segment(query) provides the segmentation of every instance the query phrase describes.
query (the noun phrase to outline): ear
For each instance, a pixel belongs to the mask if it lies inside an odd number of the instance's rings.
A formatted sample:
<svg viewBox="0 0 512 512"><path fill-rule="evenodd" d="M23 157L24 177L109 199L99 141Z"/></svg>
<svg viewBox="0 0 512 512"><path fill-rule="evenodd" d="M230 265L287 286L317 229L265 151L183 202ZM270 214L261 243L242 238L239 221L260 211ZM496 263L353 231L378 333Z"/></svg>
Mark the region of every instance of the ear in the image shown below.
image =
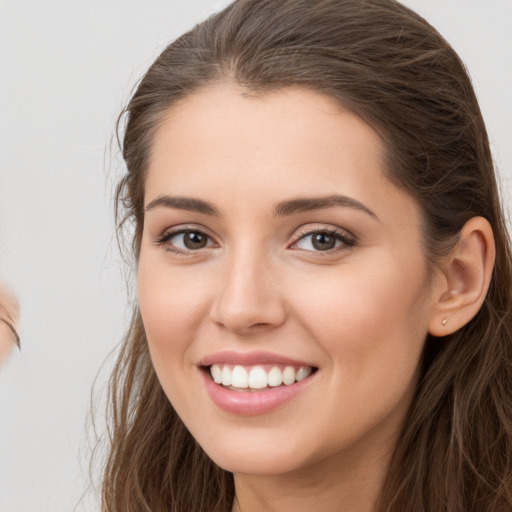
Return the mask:
<svg viewBox="0 0 512 512"><path fill-rule="evenodd" d="M488 221L481 217L474 217L467 222L461 231L459 241L450 254L440 266L440 274L434 288L433 303L433 313L429 323L429 334L439 337L453 333L469 322L479 310L485 298L490 282L494 265L495 255L495 247L492 229Z"/></svg>

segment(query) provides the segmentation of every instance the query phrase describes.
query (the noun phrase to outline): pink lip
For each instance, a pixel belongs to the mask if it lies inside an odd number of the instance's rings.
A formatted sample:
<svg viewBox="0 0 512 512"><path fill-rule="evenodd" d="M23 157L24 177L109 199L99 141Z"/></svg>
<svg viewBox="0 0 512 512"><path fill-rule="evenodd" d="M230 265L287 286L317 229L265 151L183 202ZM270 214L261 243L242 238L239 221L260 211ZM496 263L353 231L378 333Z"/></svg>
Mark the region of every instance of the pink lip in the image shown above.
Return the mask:
<svg viewBox="0 0 512 512"><path fill-rule="evenodd" d="M301 361L284 356L267 352L260 351L246 352L223 351L207 356L199 362L199 366L210 366L214 364L227 364L247 366L258 365L264 365L268 364L300 367L301 366L315 366L307 362Z"/></svg>
<svg viewBox="0 0 512 512"><path fill-rule="evenodd" d="M244 366L263 365L272 365L302 367L315 366L307 362L268 352L258 351L247 352L223 351L205 357L199 363L200 370L208 393L215 404L226 412L244 416L254 416L269 412L283 405L307 388L316 375L316 373L301 381L288 386L283 385L275 388L260 391L232 390L215 383L205 368L214 364L240 365Z"/></svg>
<svg viewBox="0 0 512 512"><path fill-rule="evenodd" d="M286 386L285 385L261 391L232 390L214 382L207 371L201 371L202 376L208 393L213 402L224 411L241 416L254 416L268 413L286 404L308 387L315 377L316 373L299 382Z"/></svg>

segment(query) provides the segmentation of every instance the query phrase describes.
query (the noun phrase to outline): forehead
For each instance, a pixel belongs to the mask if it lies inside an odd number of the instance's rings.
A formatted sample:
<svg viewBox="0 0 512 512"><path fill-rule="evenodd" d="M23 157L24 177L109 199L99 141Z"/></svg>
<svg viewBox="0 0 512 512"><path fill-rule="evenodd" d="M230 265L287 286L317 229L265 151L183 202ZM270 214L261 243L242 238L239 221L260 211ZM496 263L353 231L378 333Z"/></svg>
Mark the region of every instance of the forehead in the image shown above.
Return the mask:
<svg viewBox="0 0 512 512"><path fill-rule="evenodd" d="M259 95L251 95L232 85L226 84L201 90L187 97L169 109L154 138L146 184L146 204L160 194L191 195L210 199L233 201L249 188L251 193L244 196L244 201L267 200L277 202L285 198L308 194L320 196L341 193L351 196L365 203L372 202L377 207L406 201L409 208L416 209L413 200L404 192L391 183L384 173L385 147L379 136L369 125L325 95L298 88L290 88Z"/></svg>
<svg viewBox="0 0 512 512"><path fill-rule="evenodd" d="M384 147L376 132L365 123L326 96L299 88L290 88L260 95L252 95L234 86L226 84L201 90L187 97L169 109L157 131L151 148L150 169L162 169L173 163L175 172L180 170L179 163L186 158L189 166L196 160L210 160L207 171L238 159L240 175L246 168L255 170L264 166L277 168L281 164L297 164L302 161L307 165L315 147L316 168L322 167L323 162L335 154L337 159L343 156L340 167L346 162L371 157L382 168ZM316 169L311 168L312 176Z"/></svg>
<svg viewBox="0 0 512 512"><path fill-rule="evenodd" d="M273 146L276 142L296 141L305 136L312 142L317 143L325 139L328 131L335 137L348 135L338 131L342 124L351 125L345 132L352 131L357 127L357 135L364 137L380 152L384 152L384 144L372 128L329 96L310 90L297 87L290 87L268 92L255 94L238 86L226 83L205 88L186 96L173 105L163 117L153 143L153 150L158 151L158 143L169 131L173 131L172 136L176 137L179 130L184 138L193 135L205 135L213 142L218 142L218 138L236 135L243 142L248 141Z"/></svg>

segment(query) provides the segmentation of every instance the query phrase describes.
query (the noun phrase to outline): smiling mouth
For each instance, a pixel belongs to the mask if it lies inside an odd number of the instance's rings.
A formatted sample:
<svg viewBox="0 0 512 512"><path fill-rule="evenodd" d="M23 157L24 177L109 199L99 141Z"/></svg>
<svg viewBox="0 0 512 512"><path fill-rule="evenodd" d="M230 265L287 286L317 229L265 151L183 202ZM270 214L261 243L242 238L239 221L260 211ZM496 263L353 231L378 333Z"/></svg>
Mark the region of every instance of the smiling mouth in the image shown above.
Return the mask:
<svg viewBox="0 0 512 512"><path fill-rule="evenodd" d="M263 391L273 389L284 386L290 386L309 377L317 371L317 368L310 366L303 366L261 365L248 366L224 364L214 364L206 368L215 383L225 388L235 391Z"/></svg>

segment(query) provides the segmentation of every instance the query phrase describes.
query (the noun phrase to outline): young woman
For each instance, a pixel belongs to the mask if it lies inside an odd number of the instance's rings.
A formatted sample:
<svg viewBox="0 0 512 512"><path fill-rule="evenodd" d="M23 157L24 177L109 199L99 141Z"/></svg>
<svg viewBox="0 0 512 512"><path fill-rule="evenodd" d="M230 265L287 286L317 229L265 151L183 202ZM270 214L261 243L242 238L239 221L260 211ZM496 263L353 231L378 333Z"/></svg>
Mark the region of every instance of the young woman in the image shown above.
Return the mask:
<svg viewBox="0 0 512 512"><path fill-rule="evenodd" d="M128 170L118 187L119 228L133 222L133 252L138 270L138 303L111 381L111 443L103 481L103 510L111 512L396 511L512 511L512 428L511 257L484 123L464 66L449 45L424 19L392 0L239 0L170 44L146 73L125 111L122 149Z"/></svg>

